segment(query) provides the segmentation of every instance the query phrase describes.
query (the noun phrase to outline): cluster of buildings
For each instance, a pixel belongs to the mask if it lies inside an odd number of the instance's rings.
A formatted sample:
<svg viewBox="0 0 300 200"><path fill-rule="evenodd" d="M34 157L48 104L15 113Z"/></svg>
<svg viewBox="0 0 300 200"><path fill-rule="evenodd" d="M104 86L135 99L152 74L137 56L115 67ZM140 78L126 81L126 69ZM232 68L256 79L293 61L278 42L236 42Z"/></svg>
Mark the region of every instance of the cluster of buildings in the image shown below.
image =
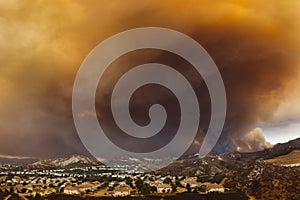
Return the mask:
<svg viewBox="0 0 300 200"><path fill-rule="evenodd" d="M162 194L174 194L194 190L198 191L197 188L202 188L202 193L217 192L225 192L225 189L222 185L214 183L205 183L197 182L197 177L177 177L148 174L135 174L112 172L97 172L88 175L84 173L94 169L91 169L82 168L81 171L78 169L68 169L68 171L62 169L48 170L34 170L0 171L0 189L3 191L7 191L35 197L36 195L45 196L56 193L60 193L69 195L92 196L112 196L116 197L121 196L128 196L141 195L142 193L139 189L139 184L142 184L148 187L149 191L153 194L161 195Z"/></svg>

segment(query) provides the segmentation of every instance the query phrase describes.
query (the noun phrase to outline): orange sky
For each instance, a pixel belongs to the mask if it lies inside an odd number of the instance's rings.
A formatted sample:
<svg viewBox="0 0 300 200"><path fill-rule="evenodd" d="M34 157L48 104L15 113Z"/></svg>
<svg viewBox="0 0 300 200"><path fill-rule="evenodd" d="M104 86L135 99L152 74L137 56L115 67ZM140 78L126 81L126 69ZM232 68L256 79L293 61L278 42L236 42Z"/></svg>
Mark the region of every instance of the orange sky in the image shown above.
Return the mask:
<svg viewBox="0 0 300 200"><path fill-rule="evenodd" d="M158 0L139 1L129 0L120 1L114 0L88 0L84 1L72 0L31 1L27 0L0 0L0 146L0 154L49 157L75 153L86 153L76 134L72 120L70 107L73 81L80 64L90 51L100 42L112 35L131 28L149 26L156 26L174 29L182 32L196 39L211 55L223 74L229 97L229 107L230 111L228 121L242 119L233 131L237 137L255 128L262 123L266 124L300 117L299 95L300 71L299 64L300 36L300 2L296 0L218 0L214 1L204 0L183 1L177 0L162 1ZM239 104L238 109L234 110L235 104ZM246 113L239 113L241 109Z"/></svg>

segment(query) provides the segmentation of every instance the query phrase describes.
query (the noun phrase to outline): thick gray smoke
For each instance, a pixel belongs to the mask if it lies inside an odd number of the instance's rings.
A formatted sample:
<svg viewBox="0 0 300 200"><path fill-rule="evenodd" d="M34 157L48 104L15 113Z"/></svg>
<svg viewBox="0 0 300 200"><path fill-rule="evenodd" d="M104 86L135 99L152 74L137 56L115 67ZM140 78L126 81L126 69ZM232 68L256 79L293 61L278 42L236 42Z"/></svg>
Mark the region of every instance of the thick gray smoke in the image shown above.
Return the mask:
<svg viewBox="0 0 300 200"><path fill-rule="evenodd" d="M78 137L73 123L71 107L72 86L77 71L82 61L97 44L112 35L125 30L137 27L153 26L164 27L183 32L198 41L208 52L218 66L224 80L228 101L228 111L224 131L214 152L235 151L238 145L235 141L240 141L251 147L252 152L266 147L264 139L258 133L250 137L247 133L256 128L258 124L270 120L274 112L282 102L286 101L286 96L298 78L299 70L299 4L298 0L278 1L263 1L256 0L246 5L235 1L208 1L204 0L180 1L100 1L62 1L34 2L14 0L0 3L0 114L0 154L40 157L52 157L69 155L75 153L88 154ZM196 152L207 129L210 117L210 101L206 86L186 61L168 53L156 51L147 56L146 52L136 52L123 60L115 62L130 65L155 60L173 66L181 72L191 81L200 101L201 113L201 125L198 136L189 152ZM109 94L105 92L112 80L119 76L120 71L111 68L101 86L104 97ZM99 117L105 117L105 113L101 116L101 96L98 100ZM133 108L133 115L139 117L142 113ZM141 102L143 97L137 94L135 99L137 103ZM139 123L144 123L146 118L141 117ZM121 65L123 71L127 66Z"/></svg>

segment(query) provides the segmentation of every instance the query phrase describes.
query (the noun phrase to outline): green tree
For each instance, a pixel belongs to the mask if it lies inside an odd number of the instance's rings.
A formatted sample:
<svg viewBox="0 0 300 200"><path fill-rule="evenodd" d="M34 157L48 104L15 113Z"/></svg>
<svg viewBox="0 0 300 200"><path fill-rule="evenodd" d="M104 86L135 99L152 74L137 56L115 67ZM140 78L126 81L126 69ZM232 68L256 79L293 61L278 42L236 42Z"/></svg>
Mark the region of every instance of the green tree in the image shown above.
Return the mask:
<svg viewBox="0 0 300 200"><path fill-rule="evenodd" d="M177 186L174 184L172 184L172 190L173 192L177 192Z"/></svg>
<svg viewBox="0 0 300 200"><path fill-rule="evenodd" d="M168 184L169 184L173 181L168 177L166 177L163 182L163 183Z"/></svg>
<svg viewBox="0 0 300 200"><path fill-rule="evenodd" d="M180 180L176 180L175 182L176 186L180 187L181 185L181 184Z"/></svg>
<svg viewBox="0 0 300 200"><path fill-rule="evenodd" d="M181 183L180 180L177 179L175 182L176 186L181 187Z"/></svg>
<svg viewBox="0 0 300 200"><path fill-rule="evenodd" d="M135 183L137 188L140 193L143 187L143 180L141 180L140 178L136 180Z"/></svg>
<svg viewBox="0 0 300 200"><path fill-rule="evenodd" d="M125 182L125 183L131 187L132 189L133 187L132 180L128 177L126 177Z"/></svg>
<svg viewBox="0 0 300 200"><path fill-rule="evenodd" d="M143 195L147 195L150 194L150 188L149 184L145 183L146 184L143 184L141 192Z"/></svg>

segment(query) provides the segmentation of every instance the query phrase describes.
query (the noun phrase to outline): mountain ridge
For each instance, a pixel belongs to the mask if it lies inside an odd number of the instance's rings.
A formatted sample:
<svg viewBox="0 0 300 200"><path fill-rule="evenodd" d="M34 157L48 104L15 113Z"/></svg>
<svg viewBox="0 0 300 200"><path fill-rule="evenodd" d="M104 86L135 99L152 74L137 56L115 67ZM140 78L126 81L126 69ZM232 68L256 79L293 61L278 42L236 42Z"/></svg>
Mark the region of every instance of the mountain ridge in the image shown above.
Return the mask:
<svg viewBox="0 0 300 200"><path fill-rule="evenodd" d="M285 143L281 143L275 145L271 148L256 152L243 153L239 152L228 152L216 155L208 155L200 157L198 155L185 157L178 160L168 166L157 171L156 173L168 174L173 175L193 176L204 175L212 175L221 172L225 173L243 164L251 163L262 160L268 160L279 156L286 155L295 150L300 150L300 138L298 138Z"/></svg>
<svg viewBox="0 0 300 200"><path fill-rule="evenodd" d="M75 154L71 156L66 158L59 158L40 160L38 161L27 165L27 168L55 168L68 167L76 165L85 165L96 166L103 165L103 163L102 163L95 158L94 157L90 157L77 154Z"/></svg>

